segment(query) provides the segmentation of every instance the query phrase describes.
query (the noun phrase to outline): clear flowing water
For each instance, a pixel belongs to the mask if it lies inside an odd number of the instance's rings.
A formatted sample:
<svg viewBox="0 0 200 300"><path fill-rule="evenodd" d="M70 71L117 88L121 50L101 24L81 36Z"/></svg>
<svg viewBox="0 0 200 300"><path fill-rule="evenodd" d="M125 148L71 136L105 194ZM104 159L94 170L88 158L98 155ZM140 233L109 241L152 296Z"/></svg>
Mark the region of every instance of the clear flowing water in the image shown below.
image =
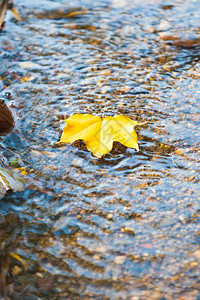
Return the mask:
<svg viewBox="0 0 200 300"><path fill-rule="evenodd" d="M200 109L199 103L200 93L200 16L199 1L182 0L170 1L153 0L57 1L28 1L15 0L23 21L16 21L8 13L5 26L0 35L0 74L2 93L10 92L19 116L21 130L30 144L30 151L22 138L14 133L5 138L2 144L20 155L26 167L30 183L24 192L10 193L0 201L1 266L5 257L10 257L7 269L10 277L2 292L12 299L183 299L200 299L200 216L200 189L199 185L200 153L199 141ZM75 113L90 113L101 116L106 115L124 114L138 121L147 121L147 125L136 129L139 137L140 152L116 145L111 153L98 160L80 144L56 148L53 144L59 140L64 124L63 119ZM12 153L6 152L7 157L13 157Z"/></svg>

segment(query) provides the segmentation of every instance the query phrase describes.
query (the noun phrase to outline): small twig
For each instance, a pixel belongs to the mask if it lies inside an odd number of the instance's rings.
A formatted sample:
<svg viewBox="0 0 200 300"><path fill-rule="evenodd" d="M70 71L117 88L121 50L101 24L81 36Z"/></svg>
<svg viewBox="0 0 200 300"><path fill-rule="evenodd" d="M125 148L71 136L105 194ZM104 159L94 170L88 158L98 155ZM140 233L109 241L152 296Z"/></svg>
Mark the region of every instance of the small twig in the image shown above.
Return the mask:
<svg viewBox="0 0 200 300"><path fill-rule="evenodd" d="M30 146L25 137L19 128L16 128L16 129L20 134L26 143L30 151Z"/></svg>

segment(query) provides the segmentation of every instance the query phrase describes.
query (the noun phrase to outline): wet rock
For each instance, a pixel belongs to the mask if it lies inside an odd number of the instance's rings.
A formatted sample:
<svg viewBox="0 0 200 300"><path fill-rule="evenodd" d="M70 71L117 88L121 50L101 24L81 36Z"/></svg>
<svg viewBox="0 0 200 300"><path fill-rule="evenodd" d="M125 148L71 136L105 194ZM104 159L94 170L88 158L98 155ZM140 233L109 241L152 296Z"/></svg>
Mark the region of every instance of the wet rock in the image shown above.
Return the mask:
<svg viewBox="0 0 200 300"><path fill-rule="evenodd" d="M128 227L124 227L120 229L120 231L125 233L129 235L135 236L135 233L132 228Z"/></svg>
<svg viewBox="0 0 200 300"><path fill-rule="evenodd" d="M190 34L185 33L185 35L181 35L178 33L162 32L160 32L159 35L160 39L166 41L172 45L175 46L182 48L189 48L187 49L193 48L197 46L200 46L200 35L196 35Z"/></svg>

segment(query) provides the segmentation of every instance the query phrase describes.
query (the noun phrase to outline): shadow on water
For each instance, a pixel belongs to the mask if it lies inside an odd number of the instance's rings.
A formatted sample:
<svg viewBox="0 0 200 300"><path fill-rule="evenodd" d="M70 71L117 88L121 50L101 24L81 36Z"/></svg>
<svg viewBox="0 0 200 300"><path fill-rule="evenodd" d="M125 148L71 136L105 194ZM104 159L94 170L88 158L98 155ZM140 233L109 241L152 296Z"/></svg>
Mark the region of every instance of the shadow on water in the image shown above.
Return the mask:
<svg viewBox="0 0 200 300"><path fill-rule="evenodd" d="M199 125L200 121L199 100L199 43L200 35L198 19L199 13L198 1L176 1L172 4L165 1L111 1L95 2L90 0L78 1L27 1L15 0L22 19L21 23L7 14L5 26L0 36L0 57L1 61L0 80L1 94L10 93L19 117L21 130L30 144L31 150L27 149L23 140L18 135L10 134L2 141L2 145L19 154L25 165L31 184L21 193L9 193L0 201L0 290L3 297L9 299L169 299L199 299L199 262L200 258L199 203ZM75 113L91 113L98 116L124 114L138 121L147 121L147 125L136 128L140 149L139 153L116 142L112 151L101 159L97 159L87 150L82 142L57 148L53 144L59 140L64 124L63 120ZM12 160L13 154L3 150L8 162Z"/></svg>

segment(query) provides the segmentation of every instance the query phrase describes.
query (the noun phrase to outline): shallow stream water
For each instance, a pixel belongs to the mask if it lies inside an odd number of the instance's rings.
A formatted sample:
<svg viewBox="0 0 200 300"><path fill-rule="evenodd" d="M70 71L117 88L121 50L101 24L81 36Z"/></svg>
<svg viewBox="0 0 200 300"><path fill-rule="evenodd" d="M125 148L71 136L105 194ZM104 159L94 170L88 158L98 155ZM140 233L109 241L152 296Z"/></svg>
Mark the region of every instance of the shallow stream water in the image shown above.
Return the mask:
<svg viewBox="0 0 200 300"><path fill-rule="evenodd" d="M2 145L19 154L25 165L31 183L22 193L8 193L0 202L0 222L1 260L10 257L6 267L10 278L4 287L4 294L13 299L130 299L134 300L157 299L176 299L187 300L200 299L200 173L200 127L200 8L199 1L183 0L170 1L154 0L116 0L94 1L90 0L62 1L44 1L16 0L15 4L23 21L17 21L8 12L4 28L0 34L0 81L2 97L10 93L18 115L20 128L30 145L30 150L20 135L14 133L3 139ZM82 144L68 145L58 148L53 145L59 140L64 124L64 119L75 113L91 113L97 116L123 114L137 121L147 121L147 125L136 128L140 150L128 149L119 144L115 145L113 151L101 159L95 158ZM4 155L12 161L14 154L4 150Z"/></svg>

